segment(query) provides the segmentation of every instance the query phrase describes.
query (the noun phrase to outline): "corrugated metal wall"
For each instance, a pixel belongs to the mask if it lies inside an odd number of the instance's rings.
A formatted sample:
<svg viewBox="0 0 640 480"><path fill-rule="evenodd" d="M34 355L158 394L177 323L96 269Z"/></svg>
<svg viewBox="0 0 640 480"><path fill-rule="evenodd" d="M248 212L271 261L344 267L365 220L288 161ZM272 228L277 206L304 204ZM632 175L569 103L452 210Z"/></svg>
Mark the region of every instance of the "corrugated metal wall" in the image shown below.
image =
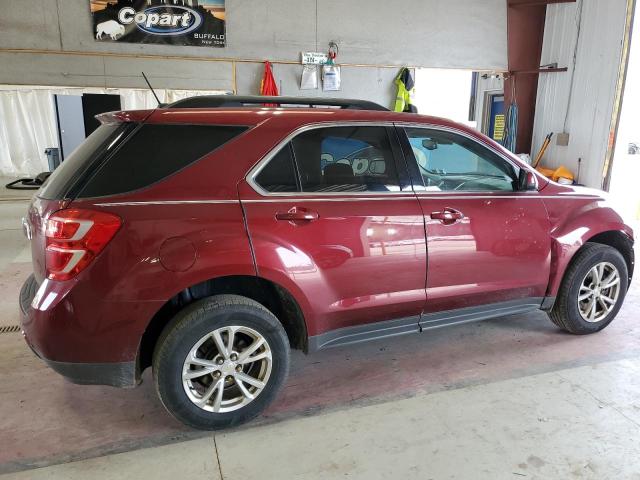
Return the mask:
<svg viewBox="0 0 640 480"><path fill-rule="evenodd" d="M577 175L578 169L578 158L582 159L578 182L593 187L602 188L602 172L608 145L617 78L619 74L627 8L627 0L579 0L575 3L551 5L547 7L545 30L541 64L558 63L559 67L567 66L570 70L565 73L549 73L540 75L535 117L532 156L536 154L548 132L569 132L570 138L568 146L557 146L555 136L541 164L551 168L564 165Z"/></svg>

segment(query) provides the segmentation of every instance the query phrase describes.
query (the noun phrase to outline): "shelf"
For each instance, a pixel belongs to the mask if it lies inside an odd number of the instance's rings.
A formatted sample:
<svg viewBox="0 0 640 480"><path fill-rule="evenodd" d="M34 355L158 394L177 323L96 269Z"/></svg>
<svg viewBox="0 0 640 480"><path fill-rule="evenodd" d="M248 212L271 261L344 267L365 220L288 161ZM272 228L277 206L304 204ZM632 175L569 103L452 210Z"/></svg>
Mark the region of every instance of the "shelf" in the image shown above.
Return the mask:
<svg viewBox="0 0 640 480"><path fill-rule="evenodd" d="M567 3L575 3L577 0L528 0L520 2L516 0L508 0L508 7L525 7L540 6L552 4Z"/></svg>
<svg viewBox="0 0 640 480"><path fill-rule="evenodd" d="M532 74L549 73L565 72L568 71L568 67L563 67L559 68L544 68L528 70L510 71L508 75Z"/></svg>

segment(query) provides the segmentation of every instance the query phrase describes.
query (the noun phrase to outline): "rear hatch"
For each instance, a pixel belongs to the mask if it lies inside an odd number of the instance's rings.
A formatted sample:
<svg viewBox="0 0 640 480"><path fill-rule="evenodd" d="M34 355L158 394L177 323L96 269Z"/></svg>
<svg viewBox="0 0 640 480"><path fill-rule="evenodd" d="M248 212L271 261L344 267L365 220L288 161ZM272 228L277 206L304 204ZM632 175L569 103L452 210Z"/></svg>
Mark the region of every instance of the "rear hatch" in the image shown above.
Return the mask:
<svg viewBox="0 0 640 480"><path fill-rule="evenodd" d="M246 131L249 127L242 125L223 125L211 124L201 125L146 122L152 111L108 113L99 117L103 124L86 139L52 174L30 205L26 228L32 239L32 256L35 278L40 284L46 276L45 251L46 247L45 226L47 220L55 211L72 206L73 199L101 198L130 193L159 182L197 161Z"/></svg>
<svg viewBox="0 0 640 480"><path fill-rule="evenodd" d="M54 212L67 206L77 193L77 189L84 183L83 179L89 177L109 152L115 149L122 140L132 129L132 124L114 122L103 124L88 137L52 174L30 204L25 228L31 240L32 259L35 278L39 285L46 277L45 256L45 221Z"/></svg>

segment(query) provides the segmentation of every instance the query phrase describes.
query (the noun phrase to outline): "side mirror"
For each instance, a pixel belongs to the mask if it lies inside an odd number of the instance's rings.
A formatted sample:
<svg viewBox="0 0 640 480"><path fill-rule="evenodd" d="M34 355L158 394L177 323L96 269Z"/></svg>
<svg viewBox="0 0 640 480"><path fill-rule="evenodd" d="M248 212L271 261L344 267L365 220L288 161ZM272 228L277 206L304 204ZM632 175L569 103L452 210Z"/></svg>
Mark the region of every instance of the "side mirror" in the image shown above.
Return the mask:
<svg viewBox="0 0 640 480"><path fill-rule="evenodd" d="M535 174L527 169L522 168L519 173L518 184L518 191L534 191L538 189L538 182Z"/></svg>

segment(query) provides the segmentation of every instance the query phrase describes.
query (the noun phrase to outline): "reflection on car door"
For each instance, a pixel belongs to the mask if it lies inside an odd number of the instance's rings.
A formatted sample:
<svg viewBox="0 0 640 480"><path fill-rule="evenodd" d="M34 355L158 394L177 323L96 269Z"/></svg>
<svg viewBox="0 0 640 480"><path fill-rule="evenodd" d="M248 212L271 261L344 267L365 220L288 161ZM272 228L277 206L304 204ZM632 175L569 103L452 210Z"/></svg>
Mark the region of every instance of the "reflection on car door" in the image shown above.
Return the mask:
<svg viewBox="0 0 640 480"><path fill-rule="evenodd" d="M462 309L473 313L473 307L493 306L497 309L505 308L505 314L514 306L540 305L545 294L550 272L550 225L545 206L537 191L516 191L517 168L500 155L462 133L418 128L398 129L410 169L421 174L417 178L416 191L425 216L428 254L426 320L432 314Z"/></svg>
<svg viewBox="0 0 640 480"><path fill-rule="evenodd" d="M393 127L347 126L309 129L278 148L280 153L264 160L240 187L241 200L245 211L259 275L300 294L311 340L317 348L328 344L370 338L368 331L378 330L377 336L418 331L418 319L425 302L426 252L423 214L412 190ZM375 158L373 169L364 168L361 162L354 166L350 152L369 147L367 158ZM341 333L327 334L336 329L343 329Z"/></svg>

